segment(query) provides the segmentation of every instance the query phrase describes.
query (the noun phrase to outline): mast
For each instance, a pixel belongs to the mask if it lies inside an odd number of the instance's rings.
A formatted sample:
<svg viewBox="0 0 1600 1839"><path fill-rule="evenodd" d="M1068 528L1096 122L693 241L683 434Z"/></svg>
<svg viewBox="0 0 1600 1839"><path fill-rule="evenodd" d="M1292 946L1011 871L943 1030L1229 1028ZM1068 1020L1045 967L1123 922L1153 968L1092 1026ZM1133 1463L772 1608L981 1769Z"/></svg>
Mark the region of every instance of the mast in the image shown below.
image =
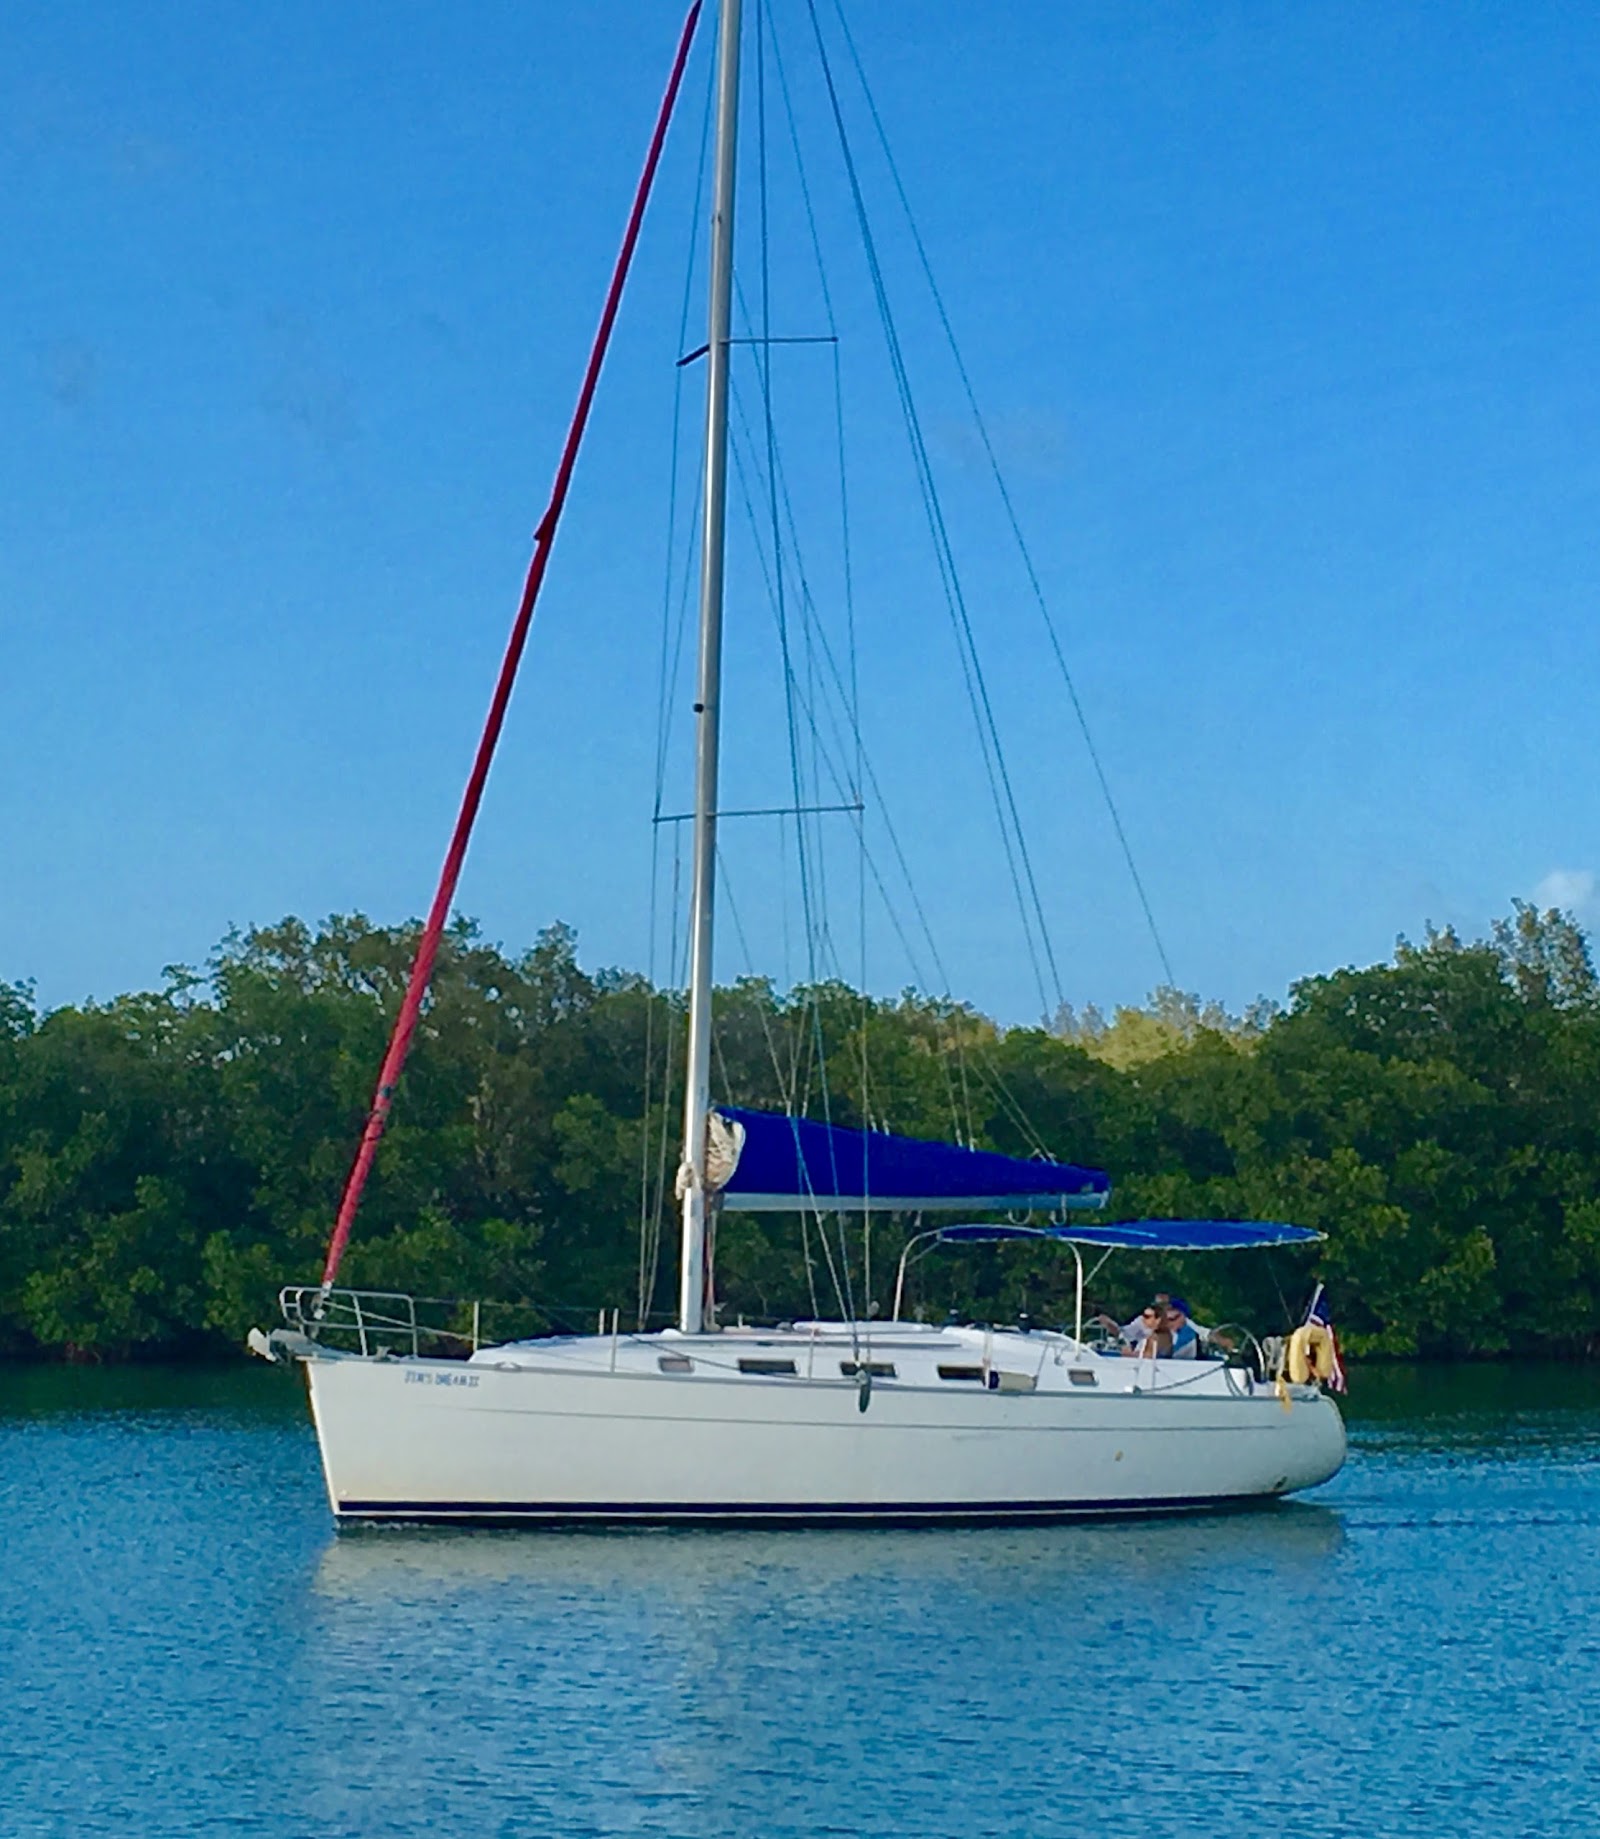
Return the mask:
<svg viewBox="0 0 1600 1839"><path fill-rule="evenodd" d="M708 315L706 439L696 718L696 765L690 929L689 1033L686 1080L679 1326L684 1333L698 1333L703 1326L708 1198L705 1185L707 1119L710 1103L712 956L720 705L729 371L741 0L720 0Z"/></svg>

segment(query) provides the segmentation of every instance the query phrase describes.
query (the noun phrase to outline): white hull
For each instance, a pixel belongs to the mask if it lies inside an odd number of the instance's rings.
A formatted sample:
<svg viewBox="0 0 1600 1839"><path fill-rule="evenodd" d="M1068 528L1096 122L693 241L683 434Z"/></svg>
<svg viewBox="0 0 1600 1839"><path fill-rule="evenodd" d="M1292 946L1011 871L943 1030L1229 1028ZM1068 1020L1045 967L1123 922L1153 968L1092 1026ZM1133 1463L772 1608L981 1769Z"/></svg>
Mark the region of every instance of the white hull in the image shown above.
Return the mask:
<svg viewBox="0 0 1600 1839"><path fill-rule="evenodd" d="M1289 1400L1216 1363L1138 1362L1089 1355L1064 1337L876 1326L871 1360L898 1373L874 1382L864 1410L856 1380L837 1376L852 1346L837 1335L636 1337L619 1346L603 1338L485 1350L471 1361L313 1356L305 1363L331 1504L340 1519L491 1523L796 1523L1046 1519L1086 1514L1193 1509L1285 1494L1323 1482L1341 1466L1346 1441L1337 1408L1312 1388L1295 1388ZM771 1378L738 1371L738 1354L757 1359L796 1357L796 1375ZM970 1362L971 1384L939 1378L939 1359ZM693 1367L677 1374L657 1370L661 1357Z"/></svg>

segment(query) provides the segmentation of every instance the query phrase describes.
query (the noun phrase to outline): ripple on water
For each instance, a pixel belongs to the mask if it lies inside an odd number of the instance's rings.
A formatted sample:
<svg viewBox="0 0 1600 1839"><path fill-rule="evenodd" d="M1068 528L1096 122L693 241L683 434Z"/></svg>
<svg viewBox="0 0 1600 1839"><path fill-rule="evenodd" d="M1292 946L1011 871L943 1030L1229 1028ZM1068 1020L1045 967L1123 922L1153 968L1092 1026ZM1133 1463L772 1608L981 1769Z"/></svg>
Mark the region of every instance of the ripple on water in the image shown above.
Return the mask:
<svg viewBox="0 0 1600 1839"><path fill-rule="evenodd" d="M107 1376L58 1375L0 1388L0 1486L9 1540L0 1580L0 1831L11 1834L705 1834L709 1835L1171 1833L1287 1830L1307 1819L1352 1836L1537 1832L1596 1810L1600 1743L1589 1680L1600 1644L1600 1397L1488 1397L1482 1377L1382 1383L1353 1411L1351 1463L1315 1500L1214 1518L995 1531L553 1535L388 1531L333 1538L301 1403L278 1374L143 1376L130 1398Z"/></svg>

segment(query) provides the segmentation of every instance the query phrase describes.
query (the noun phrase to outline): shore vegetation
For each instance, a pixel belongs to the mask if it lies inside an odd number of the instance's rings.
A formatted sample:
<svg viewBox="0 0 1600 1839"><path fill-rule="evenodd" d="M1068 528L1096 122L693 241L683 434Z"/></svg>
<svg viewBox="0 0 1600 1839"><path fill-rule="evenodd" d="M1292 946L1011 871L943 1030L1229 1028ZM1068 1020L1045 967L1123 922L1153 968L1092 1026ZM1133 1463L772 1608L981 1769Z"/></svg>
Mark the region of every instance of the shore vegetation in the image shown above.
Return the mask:
<svg viewBox="0 0 1600 1839"><path fill-rule="evenodd" d="M1153 1286L1185 1291L1201 1318L1282 1329L1322 1279L1351 1353L1397 1357L1596 1352L1600 1347L1600 994L1586 937L1570 916L1521 904L1482 941L1435 929L1380 964L1311 977L1239 1018L1173 989L1112 1015L1064 1009L1049 1026L1001 1028L958 1000L868 997L839 983L785 992L749 979L721 993L714 1095L736 1103L809 1110L835 1121L1091 1163L1113 1174L1113 1216L1250 1217L1300 1222L1327 1234L1313 1252L1113 1261L1094 1281L1096 1304L1130 1311ZM0 984L0 1355L14 1359L206 1358L237 1348L248 1327L273 1320L279 1284L314 1281L417 935L351 915L312 926L295 919L227 937L202 972L173 966L160 989L41 1013L26 983ZM601 1308L657 1324L675 1295L672 1186L680 1111L681 999L628 972L584 970L570 929L555 925L520 955L490 945L464 920L452 927L341 1281L355 1286L516 1304L519 1330L592 1327ZM908 1221L875 1220L869 1252L856 1225L728 1214L718 1227L717 1284L723 1321L833 1314L846 1257L853 1299L887 1305ZM1052 1247L937 1254L916 1266L910 1301L924 1315L1060 1322L1072 1314L1072 1260Z"/></svg>

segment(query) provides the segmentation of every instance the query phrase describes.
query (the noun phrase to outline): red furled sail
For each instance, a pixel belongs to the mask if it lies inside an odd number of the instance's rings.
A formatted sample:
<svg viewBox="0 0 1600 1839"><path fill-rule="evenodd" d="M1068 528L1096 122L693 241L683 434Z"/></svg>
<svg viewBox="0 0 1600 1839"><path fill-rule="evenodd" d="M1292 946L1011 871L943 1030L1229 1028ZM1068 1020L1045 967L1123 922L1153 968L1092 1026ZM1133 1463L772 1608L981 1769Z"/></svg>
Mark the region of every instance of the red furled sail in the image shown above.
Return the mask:
<svg viewBox="0 0 1600 1839"><path fill-rule="evenodd" d="M355 1161L346 1184L328 1250L322 1279L324 1292L334 1283L417 1023L512 690L618 309L701 9L701 0L695 0L686 18L612 277L546 510L536 529L533 555L482 734L399 1012L391 1035Z"/></svg>

